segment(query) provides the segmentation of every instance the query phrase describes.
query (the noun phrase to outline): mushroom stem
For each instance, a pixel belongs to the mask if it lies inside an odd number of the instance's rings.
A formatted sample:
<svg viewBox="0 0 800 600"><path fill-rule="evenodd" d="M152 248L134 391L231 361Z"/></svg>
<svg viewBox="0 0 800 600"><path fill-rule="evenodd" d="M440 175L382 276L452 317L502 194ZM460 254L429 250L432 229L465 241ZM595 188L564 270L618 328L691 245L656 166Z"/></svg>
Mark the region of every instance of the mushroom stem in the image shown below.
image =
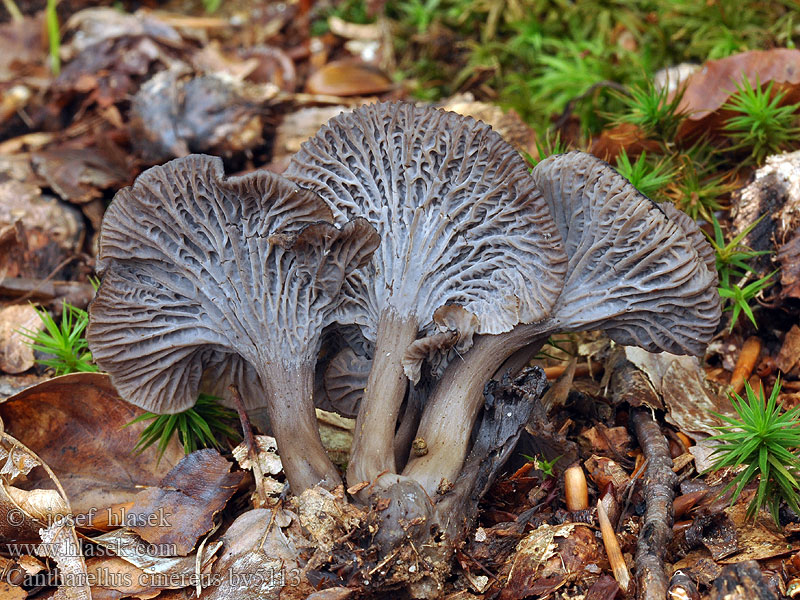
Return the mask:
<svg viewBox="0 0 800 600"><path fill-rule="evenodd" d="M384 472L396 472L396 467L393 447L399 411L405 395L408 383L403 367L402 361L405 349L416 339L418 328L417 318L401 318L395 310L389 309L383 312L378 323L375 352L366 388L356 421L351 456L347 473L347 480L350 485L363 481L371 481Z"/></svg>
<svg viewBox="0 0 800 600"><path fill-rule="evenodd" d="M273 434L276 440L283 467L293 493L297 495L318 484L330 490L341 483L340 474L327 455L321 440L312 398L314 362L290 367L280 363L271 363L272 368L264 368L259 374L268 392L267 405Z"/></svg>
<svg viewBox="0 0 800 600"><path fill-rule="evenodd" d="M520 326L505 334L477 336L473 346L462 360L454 360L447 368L438 382L424 410L417 435L425 440L428 450L425 456L411 456L403 474L418 481L431 497L435 494L441 483L454 483L466 458L471 433L484 402L484 386L516 351L525 346L542 345L547 337L541 333L548 330L539 324Z"/></svg>

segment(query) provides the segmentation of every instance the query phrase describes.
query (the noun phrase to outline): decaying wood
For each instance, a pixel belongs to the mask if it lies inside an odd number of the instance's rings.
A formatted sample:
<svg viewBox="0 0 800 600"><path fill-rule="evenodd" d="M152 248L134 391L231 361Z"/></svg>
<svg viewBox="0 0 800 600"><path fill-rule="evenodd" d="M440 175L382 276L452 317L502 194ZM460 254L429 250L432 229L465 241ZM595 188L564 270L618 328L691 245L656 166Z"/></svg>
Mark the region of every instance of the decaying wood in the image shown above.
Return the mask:
<svg viewBox="0 0 800 600"><path fill-rule="evenodd" d="M6 297L11 299L28 300L34 302L46 302L62 299L79 308L85 308L94 296L94 289L90 284L70 281L50 281L21 278L7 278L0 281L0 297Z"/></svg>
<svg viewBox="0 0 800 600"><path fill-rule="evenodd" d="M673 575L670 581L669 594L668 599L699 600L700 596L695 581L684 571L678 569Z"/></svg>
<svg viewBox="0 0 800 600"><path fill-rule="evenodd" d="M767 584L756 561L752 560L731 565L725 567L720 575L713 583L711 594L711 600L777 600L778 596Z"/></svg>
<svg viewBox="0 0 800 600"><path fill-rule="evenodd" d="M637 409L632 412L632 420L639 443L648 462L644 480L646 507L642 528L638 540L635 562L637 585L637 598L641 600L663 600L666 596L668 588L668 580L664 567L664 555L672 536L674 490L677 483L677 476L673 471L668 442L648 410Z"/></svg>

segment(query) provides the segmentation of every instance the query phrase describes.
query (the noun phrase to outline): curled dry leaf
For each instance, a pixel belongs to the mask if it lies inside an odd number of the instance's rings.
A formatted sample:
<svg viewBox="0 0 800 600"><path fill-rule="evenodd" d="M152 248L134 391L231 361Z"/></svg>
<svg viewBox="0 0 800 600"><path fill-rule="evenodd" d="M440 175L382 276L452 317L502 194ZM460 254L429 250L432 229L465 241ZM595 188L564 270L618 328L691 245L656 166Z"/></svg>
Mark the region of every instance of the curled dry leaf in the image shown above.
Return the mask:
<svg viewBox="0 0 800 600"><path fill-rule="evenodd" d="M255 436L257 458L262 472L269 475L274 475L282 472L282 464L279 456L277 453L277 443L273 437L264 435ZM233 456L237 461L242 469L248 470L252 470L253 466L251 458L248 455L248 449L246 443L242 441L232 452Z"/></svg>
<svg viewBox="0 0 800 600"><path fill-rule="evenodd" d="M264 507L268 508L279 503L279 497L284 491L285 485L271 476L281 473L283 469L281 461L277 451L277 442L272 436L258 435L255 438L257 465L250 457L247 443L243 442L233 449L232 454L242 469L252 471L255 478L261 477L261 481L256 480L256 490L252 497L255 506L259 508Z"/></svg>
<svg viewBox="0 0 800 600"><path fill-rule="evenodd" d="M73 526L63 522L55 521L45 529L40 529L40 534L42 541L37 550L37 554L52 559L58 567L59 575L59 592L68 600L92 600L84 557Z"/></svg>
<svg viewBox="0 0 800 600"><path fill-rule="evenodd" d="M56 518L65 516L69 514L68 506L57 490L49 489L22 490L9 485L3 490L14 503L27 515L40 522L44 523Z"/></svg>
<svg viewBox="0 0 800 600"><path fill-rule="evenodd" d="M145 423L124 427L127 423L142 414L141 410L121 400L105 374L95 373L78 373L55 378L26 389L0 404L0 414L7 431L33 450L53 469L61 481L76 515L101 510L113 504L129 502L142 486L154 485L161 479L164 470L176 464L184 454L176 441L169 445L159 464L157 460L157 450L153 447L138 455L131 452ZM42 483L42 476L33 471L28 478L28 486L37 487Z"/></svg>
<svg viewBox="0 0 800 600"><path fill-rule="evenodd" d="M159 589L171 589L194 585L193 577L198 566L198 558L196 552L186 556L169 556L169 546L160 546L146 543L139 536L125 528L123 528L89 539L108 552L98 552L100 556L106 555L115 557L109 560L114 564L103 564L110 559L102 558L96 561L87 561L87 567L94 567L97 571L99 566L106 566L110 572L115 566L124 572L127 564L138 571L136 585ZM217 540L206 544L199 562L200 574L205 573L216 558L216 553L222 545L222 541ZM123 560L125 565L118 563Z"/></svg>
<svg viewBox="0 0 800 600"><path fill-rule="evenodd" d="M222 537L223 545L222 553L213 568L212 575L217 578L216 584L209 589L203 597L211 600L277 600L281 598L305 598L314 591L301 570L298 547L307 545L296 519L287 511L278 509L274 512L266 509L257 509L242 514L231 525Z"/></svg>
<svg viewBox="0 0 800 600"><path fill-rule="evenodd" d="M55 148L36 152L31 156L31 162L35 171L62 200L78 204L84 204L94 199L102 197L104 189L118 188L128 183L132 178L124 152L109 140L103 140L98 147Z"/></svg>
<svg viewBox="0 0 800 600"><path fill-rule="evenodd" d="M703 133L719 127L722 123L718 111L736 91L736 84L741 85L742 78L746 77L753 84L758 80L762 86L774 81L777 88L787 90L786 103L796 102L800 97L800 50L780 48L766 50L753 50L737 54L718 60L707 61L702 68L691 75L686 82L683 96L678 106L678 111L688 113L688 118L684 121L677 134L678 139Z"/></svg>
<svg viewBox="0 0 800 600"><path fill-rule="evenodd" d="M2 479L0 503L0 512L4 518L0 526L0 531L10 526L11 532L3 532L8 539L14 541L25 540L25 528L38 523L38 535L41 541L34 552L38 555L52 559L58 567L58 589L56 593L69 600L90 600L91 596L86 576L86 567L74 526L71 508L61 483L49 467L21 442L4 431L0 420L0 452L5 462L0 474ZM35 467L44 472L50 486L55 486L56 490L40 490L27 492L8 486L21 476L29 475Z"/></svg>
<svg viewBox="0 0 800 600"><path fill-rule="evenodd" d="M553 591L568 581L586 580L604 559L596 538L590 528L581 524L570 523L556 526L542 525L529 534L519 542L500 598L504 600L521 600L532 595L543 596Z"/></svg>
<svg viewBox="0 0 800 600"><path fill-rule="evenodd" d="M244 474L240 472L230 472L231 463L224 459L216 450L204 449L193 452L180 461L161 481L157 486L144 490L135 496L132 507L126 512L125 519L130 519L130 530L136 533L149 543L166 548L174 548L174 554L184 556L194 548L199 538L214 528L214 516L222 510L241 482Z"/></svg>
<svg viewBox="0 0 800 600"><path fill-rule="evenodd" d="M467 351L472 345L473 338L480 326L477 316L458 305L453 304L440 307L434 311L433 319L440 332L416 340L408 346L403 357L403 368L406 375L412 383L417 384L420 380L422 364L426 360L432 364L432 375L436 377L440 376L448 361L451 348L458 355ZM442 358L442 353L448 358Z"/></svg>
<svg viewBox="0 0 800 600"><path fill-rule="evenodd" d="M654 354L645 352L638 348L625 348L626 357L646 374L656 391L663 400L667 410L666 420L688 435L701 433L711 435L719 432L713 428L719 424L719 420L711 413L732 414L730 404L723 394L717 393L706 380L701 364L696 357L680 356L664 353Z"/></svg>

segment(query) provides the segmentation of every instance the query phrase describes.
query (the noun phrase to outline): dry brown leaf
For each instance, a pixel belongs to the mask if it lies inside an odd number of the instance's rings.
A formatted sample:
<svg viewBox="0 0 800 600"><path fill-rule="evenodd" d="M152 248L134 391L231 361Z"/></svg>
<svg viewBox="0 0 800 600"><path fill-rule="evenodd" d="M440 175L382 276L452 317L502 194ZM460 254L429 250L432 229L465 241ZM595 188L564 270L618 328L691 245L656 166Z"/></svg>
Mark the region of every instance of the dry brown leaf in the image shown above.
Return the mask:
<svg viewBox="0 0 800 600"><path fill-rule="evenodd" d="M731 405L723 395L717 393L707 384L703 369L696 357L680 356L662 352L657 354L647 352L638 348L626 347L625 352L628 359L646 373L657 393L661 395L667 410L666 420L688 435L699 433L713 435L718 432L713 428L721 423L712 413L732 414Z"/></svg>
<svg viewBox="0 0 800 600"><path fill-rule="evenodd" d="M0 310L0 370L13 374L21 373L31 368L34 363L34 354L30 344L30 340L23 335L22 331L38 332L44 329L44 325L33 306L26 304L9 306Z"/></svg>
<svg viewBox="0 0 800 600"><path fill-rule="evenodd" d="M620 455L625 456L630 447L632 442L631 437L626 427L619 427L609 428L601 423L599 423L591 428L586 430L581 433L579 442L586 445L592 453L609 454Z"/></svg>
<svg viewBox="0 0 800 600"><path fill-rule="evenodd" d="M763 86L771 82L775 83L775 92L779 89L788 91L783 103L791 103L800 100L800 50L777 48L769 50L754 50L740 53L721 59L706 62L703 67L688 78L683 97L677 109L688 114L677 135L678 139L701 134L720 127L722 123L718 111L736 91L736 83L740 84L744 75L753 86L757 79Z"/></svg>
<svg viewBox="0 0 800 600"><path fill-rule="evenodd" d="M91 595L89 587L84 558L73 526L68 523L55 521L48 527L39 531L43 543L38 548L37 554L47 557L55 561L59 570L60 587L58 591L69 600L91 600Z"/></svg>
<svg viewBox="0 0 800 600"><path fill-rule="evenodd" d="M592 571L598 572L598 564L604 561L603 554L600 550L597 540L590 528L585 525L576 523L567 523L559 526L542 525L526 536L517 546L517 550L510 568L506 585L500 595L501 600L520 600L532 595L543 596L551 593L569 581L580 580L584 581L592 575Z"/></svg>
<svg viewBox="0 0 800 600"><path fill-rule="evenodd" d="M3 51L0 55L0 82L10 81L16 79L35 66L44 67L45 56L42 32L44 17L43 11L36 15L25 17L21 22L9 21L0 24L0 37L3 41Z"/></svg>
<svg viewBox="0 0 800 600"><path fill-rule="evenodd" d="M202 449L194 452L183 459L161 480L157 487L151 487L137 494L131 507L124 518L131 524L129 528L148 542L161 546L174 546L176 555L185 556L194 548L199 538L213 528L215 514L222 510L244 477L242 472L230 472L231 464L214 449Z"/></svg>
<svg viewBox="0 0 800 600"><path fill-rule="evenodd" d="M6 430L39 455L58 475L76 514L102 510L110 505L129 501L141 490L141 486L155 485L166 471L184 456L180 445L173 440L158 465L156 448L152 447L140 454L132 452L145 423L124 427L129 422L144 412L120 399L106 374L92 373L78 373L55 378L29 388L13 396L0 406L0 416L5 424ZM43 478L33 471L27 485L36 488Z"/></svg>
<svg viewBox="0 0 800 600"><path fill-rule="evenodd" d="M194 587L199 581L205 586L215 584L208 572L216 558L216 553L222 545L222 541L209 542L204 548L198 564L197 553L186 556L160 556L167 548L155 547L146 543L137 535L122 528L91 539L91 541L101 547L98 557L87 561L87 567L91 574L92 568L98 573L104 571L108 575L112 575L106 583L100 582L91 584L105 588L121 590L119 586L138 587L143 590L175 589L190 586Z"/></svg>
<svg viewBox="0 0 800 600"><path fill-rule="evenodd" d="M314 591L303 574L299 565L298 546L309 544L302 537L298 524L289 512L281 510L254 509L239 516L221 538L224 544L222 553L211 572L220 578L219 584L209 588L202 597L206 600L273 600L304 599Z"/></svg>
<svg viewBox="0 0 800 600"><path fill-rule="evenodd" d="M4 600L23 600L28 596L28 592L24 589L16 585L11 584L4 581L0 581L0 597Z"/></svg>
<svg viewBox="0 0 800 600"><path fill-rule="evenodd" d="M782 345L777 357L776 362L777 368L785 374L791 372L794 367L800 362L800 326L794 325L786 334Z"/></svg>
<svg viewBox="0 0 800 600"><path fill-rule="evenodd" d="M63 200L79 204L83 204L102 196L102 190L110 188L118 189L131 182L131 173L127 167L123 151L107 140L102 146L81 148L66 147L50 149L34 153L31 160L35 170Z"/></svg>
<svg viewBox="0 0 800 600"><path fill-rule="evenodd" d="M748 560L759 560L786 555L800 550L800 541L793 539L789 539L781 532L776 529L770 517L764 511L756 521L747 517L747 508L756 490L745 492L734 505L725 509L725 512L734 523L739 541L740 552L717 561L724 564L737 563Z"/></svg>
<svg viewBox="0 0 800 600"><path fill-rule="evenodd" d="M51 469L23 443L6 432L0 420L0 448L4 464L0 472L0 511L5 520L0 524L1 529L10 530L4 537L12 543L31 539L27 530L38 525L38 536L41 542L33 551L38 555L54 560L58 568L58 588L54 596L72 600L92 600L86 578L86 569L75 529L70 506L62 485ZM9 485L38 471L44 471L47 486L55 486L57 491L41 489L27 492Z"/></svg>
<svg viewBox="0 0 800 600"><path fill-rule="evenodd" d="M603 160L614 163L618 155L624 150L629 157L638 157L643 151L654 152L659 152L659 142L648 138L642 129L632 123L623 123L602 131L600 136L593 140L590 151L594 155Z"/></svg>

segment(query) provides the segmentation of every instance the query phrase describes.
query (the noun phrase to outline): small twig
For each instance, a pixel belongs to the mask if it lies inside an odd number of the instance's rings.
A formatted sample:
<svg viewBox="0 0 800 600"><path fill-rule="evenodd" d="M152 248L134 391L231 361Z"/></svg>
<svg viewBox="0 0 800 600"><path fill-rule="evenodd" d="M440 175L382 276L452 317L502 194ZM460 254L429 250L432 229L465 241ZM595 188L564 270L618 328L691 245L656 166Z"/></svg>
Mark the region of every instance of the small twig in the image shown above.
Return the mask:
<svg viewBox="0 0 800 600"><path fill-rule="evenodd" d="M760 355L762 345L760 338L756 336L752 336L745 341L742 347L732 374L730 385L734 393L740 393L744 387L745 382L748 380Z"/></svg>
<svg viewBox="0 0 800 600"><path fill-rule="evenodd" d="M649 461L646 458L632 474L627 484L623 493L625 500L621 513L622 515L626 514L631 503L636 481L647 466ZM622 526L622 519L620 519L617 524L617 532Z"/></svg>
<svg viewBox="0 0 800 600"><path fill-rule="evenodd" d="M281 503L271 509L270 521L269 522L261 539L258 547L258 551L261 552L266 541L268 535L271 530L276 518L277 511L282 509Z"/></svg>
<svg viewBox="0 0 800 600"><path fill-rule="evenodd" d="M253 473L255 480L256 490L259 500L260 506L265 506L269 497L264 488L264 477L259 460L258 452L256 442L252 432L252 428L242 398L236 385L230 385L229 390L236 409L239 415L244 441L247 448L247 454L251 461Z"/></svg>
<svg viewBox="0 0 800 600"><path fill-rule="evenodd" d="M666 550L672 537L674 490L677 483L677 475L672 471L673 462L670 455L668 442L650 412L642 409L635 409L632 414L632 421L639 443L648 462L644 483L644 493L646 504L646 510L638 540L635 561L637 585L637 600L662 600L666 597L669 583L665 569L664 558Z"/></svg>
<svg viewBox="0 0 800 600"><path fill-rule="evenodd" d="M467 552L462 549L458 551L469 559L482 571L491 579L497 582L500 580L479 561Z"/></svg>
<svg viewBox="0 0 800 600"><path fill-rule="evenodd" d="M380 562L374 567L367 572L371 576L392 560L393 560L400 550L400 548L397 548L390 554Z"/></svg>
<svg viewBox="0 0 800 600"><path fill-rule="evenodd" d="M14 1L15 0L3 0L4 6L14 22L19 23L23 21L24 17Z"/></svg>
<svg viewBox="0 0 800 600"><path fill-rule="evenodd" d="M614 577L624 593L628 590L630 583L630 573L623 557L616 534L607 514L605 507L601 499L597 500L597 515L604 545Z"/></svg>
<svg viewBox="0 0 800 600"><path fill-rule="evenodd" d="M202 557L205 546L210 537L218 530L221 525L222 521L218 521L213 528L203 539L199 545L196 553L195 568L195 573L197 578L196 591L196 596L199 598L202 592L202 580L201 576L202 564Z"/></svg>

